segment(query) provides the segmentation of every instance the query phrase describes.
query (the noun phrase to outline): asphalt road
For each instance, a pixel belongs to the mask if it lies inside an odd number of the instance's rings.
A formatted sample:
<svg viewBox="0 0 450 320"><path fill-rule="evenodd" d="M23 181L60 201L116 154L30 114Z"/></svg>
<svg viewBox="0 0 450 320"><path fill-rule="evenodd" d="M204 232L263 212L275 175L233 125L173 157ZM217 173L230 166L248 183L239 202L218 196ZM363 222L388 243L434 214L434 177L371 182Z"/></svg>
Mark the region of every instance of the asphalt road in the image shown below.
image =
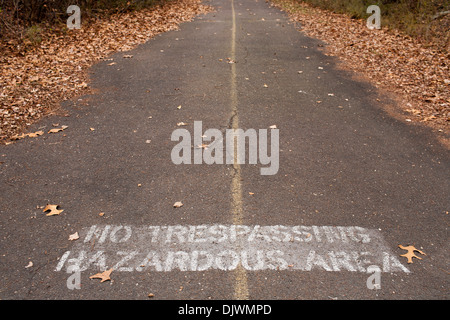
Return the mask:
<svg viewBox="0 0 450 320"><path fill-rule="evenodd" d="M392 103L368 84L354 79L351 74L336 67L336 60L323 54L317 40L306 37L277 9L260 0L212 0L216 11L181 25L180 30L165 33L129 52L114 54L109 61L98 62L91 70L95 94L62 104L69 116L46 118L31 129L49 131L55 123L68 126L64 131L24 140L0 148L0 299L285 299L448 299L448 268L449 155L428 130L390 118L381 105ZM241 162L207 164L201 157L196 164L174 164L172 151L179 143L170 139L175 130L184 129L193 137L186 141L193 158L210 149L198 148L207 129L224 136L229 129L256 130L258 147L265 146L263 137L268 129L269 142L276 142L274 126L279 134L278 160L274 144L270 165L265 162L260 148L256 163L250 163L249 155ZM424 253L409 264L398 245L413 245ZM63 211L60 215L48 216L41 211L46 204L58 204ZM103 282L89 277L111 268L111 280ZM380 276L371 280L380 287L369 289L366 282L372 274ZM195 139L194 121L201 121L202 129ZM261 168L273 166L274 174L262 175ZM75 231L81 236L76 240L67 240ZM380 272L371 272L370 265L378 267ZM172 207L178 201L184 203L181 208ZM68 281L81 287L69 288Z"/></svg>

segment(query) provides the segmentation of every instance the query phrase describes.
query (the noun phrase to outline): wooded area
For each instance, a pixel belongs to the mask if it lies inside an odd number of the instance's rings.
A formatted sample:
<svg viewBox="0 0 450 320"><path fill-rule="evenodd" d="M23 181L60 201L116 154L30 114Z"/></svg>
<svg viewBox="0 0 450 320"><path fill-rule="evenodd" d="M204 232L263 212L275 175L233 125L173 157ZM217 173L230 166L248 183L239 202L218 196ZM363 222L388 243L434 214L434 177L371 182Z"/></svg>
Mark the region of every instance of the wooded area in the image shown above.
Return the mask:
<svg viewBox="0 0 450 320"><path fill-rule="evenodd" d="M40 43L42 30L44 28L48 29L64 27L68 17L67 8L71 5L77 5L81 9L83 21L87 21L107 15L122 13L138 10L170 2L173 0L101 0L97 1L93 0L0 0L0 41L12 41L16 44L19 41L24 40L34 44Z"/></svg>
<svg viewBox="0 0 450 320"><path fill-rule="evenodd" d="M440 49L448 50L450 39L450 0L331 0L297 0L297 2L303 2L319 8L332 11L336 13L344 13L355 19L366 19L370 15L366 13L367 6L376 5L380 7L383 26L396 29L429 44L433 44Z"/></svg>
<svg viewBox="0 0 450 320"><path fill-rule="evenodd" d="M96 12L123 12L151 6L157 3L168 2L167 0L102 0L98 1L92 0L2 0L0 7L3 14L2 18L5 19L6 16L10 16L10 19L16 19L26 23L54 22L66 19L66 9L71 5L76 5L80 7L83 12L91 15Z"/></svg>

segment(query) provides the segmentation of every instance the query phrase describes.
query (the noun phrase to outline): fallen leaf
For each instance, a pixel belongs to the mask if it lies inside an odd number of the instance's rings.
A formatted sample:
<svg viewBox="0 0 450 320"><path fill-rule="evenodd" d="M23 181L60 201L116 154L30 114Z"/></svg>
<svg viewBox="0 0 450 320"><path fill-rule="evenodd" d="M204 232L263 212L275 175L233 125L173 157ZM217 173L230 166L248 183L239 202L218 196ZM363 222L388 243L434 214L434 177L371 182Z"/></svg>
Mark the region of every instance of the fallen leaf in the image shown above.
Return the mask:
<svg viewBox="0 0 450 320"><path fill-rule="evenodd" d="M113 63L109 63L108 66L116 65L116 62L111 62Z"/></svg>
<svg viewBox="0 0 450 320"><path fill-rule="evenodd" d="M425 253L418 249L417 249L413 246L409 246L405 247L401 245L398 245L398 247L404 250L405 250L409 251L405 254L401 255L399 255L407 258L407 263L413 263L412 258L414 257L421 260L423 258L421 258L414 254L414 251L416 251L423 255L427 255Z"/></svg>
<svg viewBox="0 0 450 320"><path fill-rule="evenodd" d="M15 135L11 137L11 140L19 140L24 138L28 136L27 135L22 133L23 134L17 135Z"/></svg>
<svg viewBox="0 0 450 320"><path fill-rule="evenodd" d="M45 215L48 216L57 215L61 214L60 213L64 211L65 210L58 210L59 205L51 205L47 204L43 211L44 212L51 211Z"/></svg>
<svg viewBox="0 0 450 320"><path fill-rule="evenodd" d="M94 279L97 278L102 280L100 282L111 280L110 276L113 270L112 268L110 269L105 271L101 273L98 273L89 277L90 279Z"/></svg>
<svg viewBox="0 0 450 320"><path fill-rule="evenodd" d="M133 55L124 55L123 58L133 58Z"/></svg>
<svg viewBox="0 0 450 320"><path fill-rule="evenodd" d="M249 192L249 195L254 195L254 193L253 192Z"/></svg>
<svg viewBox="0 0 450 320"><path fill-rule="evenodd" d="M104 212L100 212L102 213L99 213L99 216L103 217L105 213Z"/></svg>
<svg viewBox="0 0 450 320"><path fill-rule="evenodd" d="M266 88L268 88L268 85L266 84L262 85Z"/></svg>
<svg viewBox="0 0 450 320"><path fill-rule="evenodd" d="M187 124L188 123L180 122L176 124L178 125L176 126L186 126Z"/></svg>
<svg viewBox="0 0 450 320"><path fill-rule="evenodd" d="M94 130L96 129L91 127L90 130L92 131L96 131Z"/></svg>
<svg viewBox="0 0 450 320"><path fill-rule="evenodd" d="M174 208L178 208L183 206L183 203L181 202L175 202L173 205Z"/></svg>
<svg viewBox="0 0 450 320"><path fill-rule="evenodd" d="M60 128L57 128L49 130L48 133L56 133L64 130L69 127L64 125Z"/></svg>
<svg viewBox="0 0 450 320"><path fill-rule="evenodd" d="M28 261L30 262L26 265L28 266L25 266L25 268L29 268L33 266L33 262L32 261Z"/></svg>
<svg viewBox="0 0 450 320"><path fill-rule="evenodd" d="M25 134L23 133L20 135L16 135L11 138L13 140L18 140L22 139L26 137L30 137L33 138L44 134L44 132L42 131L37 131L37 132Z"/></svg>
<svg viewBox="0 0 450 320"><path fill-rule="evenodd" d="M420 110L414 109L406 109L405 111L412 113L414 115L420 115L422 112Z"/></svg>
<svg viewBox="0 0 450 320"><path fill-rule="evenodd" d="M276 129L278 127L275 125L273 125L268 128L272 129Z"/></svg>
<svg viewBox="0 0 450 320"><path fill-rule="evenodd" d="M437 116L432 115L424 118L423 118L422 122L429 121L437 118L435 117Z"/></svg>
<svg viewBox="0 0 450 320"><path fill-rule="evenodd" d="M148 296L150 298L154 297L154 294L153 293L149 293Z"/></svg>
<svg viewBox="0 0 450 320"><path fill-rule="evenodd" d="M69 239L67 239L71 241L79 239L79 235L78 232L74 232L76 233L69 235Z"/></svg>
<svg viewBox="0 0 450 320"><path fill-rule="evenodd" d="M44 132L42 131L36 131L38 132L30 133L26 134L29 135L27 136L33 138L44 134Z"/></svg>
<svg viewBox="0 0 450 320"><path fill-rule="evenodd" d="M177 108L177 109L181 109L182 106L180 104Z"/></svg>

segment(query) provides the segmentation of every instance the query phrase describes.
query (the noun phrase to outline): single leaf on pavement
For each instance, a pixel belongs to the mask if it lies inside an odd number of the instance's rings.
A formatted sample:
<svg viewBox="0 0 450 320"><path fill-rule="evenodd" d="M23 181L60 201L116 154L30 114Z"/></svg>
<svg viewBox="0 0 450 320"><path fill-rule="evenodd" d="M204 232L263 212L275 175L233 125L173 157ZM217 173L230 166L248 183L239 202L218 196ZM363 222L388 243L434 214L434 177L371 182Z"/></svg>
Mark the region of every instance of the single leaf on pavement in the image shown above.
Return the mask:
<svg viewBox="0 0 450 320"><path fill-rule="evenodd" d="M175 202L173 206L174 208L178 208L184 205L183 204L182 202Z"/></svg>
<svg viewBox="0 0 450 320"><path fill-rule="evenodd" d="M26 134L29 135L27 136L33 138L44 134L44 132L42 131L36 131L38 132L30 133Z"/></svg>
<svg viewBox="0 0 450 320"><path fill-rule="evenodd" d="M51 205L47 204L43 211L44 212L51 211L45 215L48 216L57 215L61 214L60 213L64 211L65 210L58 210L59 205Z"/></svg>
<svg viewBox="0 0 450 320"><path fill-rule="evenodd" d="M64 130L69 127L64 125L62 127L49 130L48 133L56 133Z"/></svg>
<svg viewBox="0 0 450 320"><path fill-rule="evenodd" d="M98 273L89 277L91 279L98 278L96 279L101 279L100 283L106 281L111 280L110 275L112 273L113 269L112 268L110 269L105 271L101 273Z"/></svg>
<svg viewBox="0 0 450 320"><path fill-rule="evenodd" d="M69 240L71 241L79 239L79 235L78 232L74 232L76 233L69 235Z"/></svg>
<svg viewBox="0 0 450 320"><path fill-rule="evenodd" d="M409 251L405 254L401 255L399 255L408 258L407 263L413 263L412 258L414 257L421 260L423 258L421 258L414 254L414 251L416 251L423 255L427 255L425 253L418 249L417 249L413 246L409 246L405 247L401 245L398 245L398 247L404 250L405 250Z"/></svg>

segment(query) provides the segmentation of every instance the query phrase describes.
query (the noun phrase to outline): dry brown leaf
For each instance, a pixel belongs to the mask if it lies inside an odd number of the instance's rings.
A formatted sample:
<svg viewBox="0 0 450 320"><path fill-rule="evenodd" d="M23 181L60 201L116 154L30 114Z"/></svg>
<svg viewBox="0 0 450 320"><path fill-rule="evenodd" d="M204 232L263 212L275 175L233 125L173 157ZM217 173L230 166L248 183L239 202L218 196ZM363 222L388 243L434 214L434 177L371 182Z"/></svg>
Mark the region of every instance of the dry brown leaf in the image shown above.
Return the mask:
<svg viewBox="0 0 450 320"><path fill-rule="evenodd" d="M56 133L64 130L69 127L64 125L60 128L57 128L49 130L48 133Z"/></svg>
<svg viewBox="0 0 450 320"><path fill-rule="evenodd" d="M11 140L19 140L24 138L28 136L27 135L23 133L19 135L15 135L11 137Z"/></svg>
<svg viewBox="0 0 450 320"><path fill-rule="evenodd" d="M18 140L22 139L26 137L30 137L33 138L44 134L44 132L42 131L37 131L37 132L25 134L26 133L19 134L21 135L16 135L12 137L11 136L11 140Z"/></svg>
<svg viewBox="0 0 450 320"><path fill-rule="evenodd" d="M33 138L44 134L44 132L42 131L38 131L33 133L28 133L27 136Z"/></svg>
<svg viewBox="0 0 450 320"><path fill-rule="evenodd" d="M100 282L111 280L110 276L113 270L112 268L110 269L105 271L101 273L98 273L89 277L91 279L95 279L97 278L102 280Z"/></svg>
<svg viewBox="0 0 450 320"><path fill-rule="evenodd" d="M436 116L432 115L430 116L424 117L422 120L423 122L428 121L435 119L436 119Z"/></svg>
<svg viewBox="0 0 450 320"><path fill-rule="evenodd" d="M405 254L401 255L399 255L407 258L407 263L413 263L412 257L413 258L421 259L423 259L414 254L414 251L416 251L423 255L427 255L425 253L418 249L417 249L413 246L409 246L405 247L401 245L398 245L398 247L404 250L405 250L409 251Z"/></svg>
<svg viewBox="0 0 450 320"><path fill-rule="evenodd" d="M61 214L60 213L64 211L65 210L58 210L59 205L53 205L47 204L43 211L44 212L51 211L45 215L48 216L57 215Z"/></svg>
<svg viewBox="0 0 450 320"><path fill-rule="evenodd" d="M178 208L183 206L183 203L181 202L175 202L173 205L174 208Z"/></svg>
<svg viewBox="0 0 450 320"><path fill-rule="evenodd" d="M79 239L79 235L78 232L74 232L76 233L69 235L69 239L67 239L71 241Z"/></svg>

